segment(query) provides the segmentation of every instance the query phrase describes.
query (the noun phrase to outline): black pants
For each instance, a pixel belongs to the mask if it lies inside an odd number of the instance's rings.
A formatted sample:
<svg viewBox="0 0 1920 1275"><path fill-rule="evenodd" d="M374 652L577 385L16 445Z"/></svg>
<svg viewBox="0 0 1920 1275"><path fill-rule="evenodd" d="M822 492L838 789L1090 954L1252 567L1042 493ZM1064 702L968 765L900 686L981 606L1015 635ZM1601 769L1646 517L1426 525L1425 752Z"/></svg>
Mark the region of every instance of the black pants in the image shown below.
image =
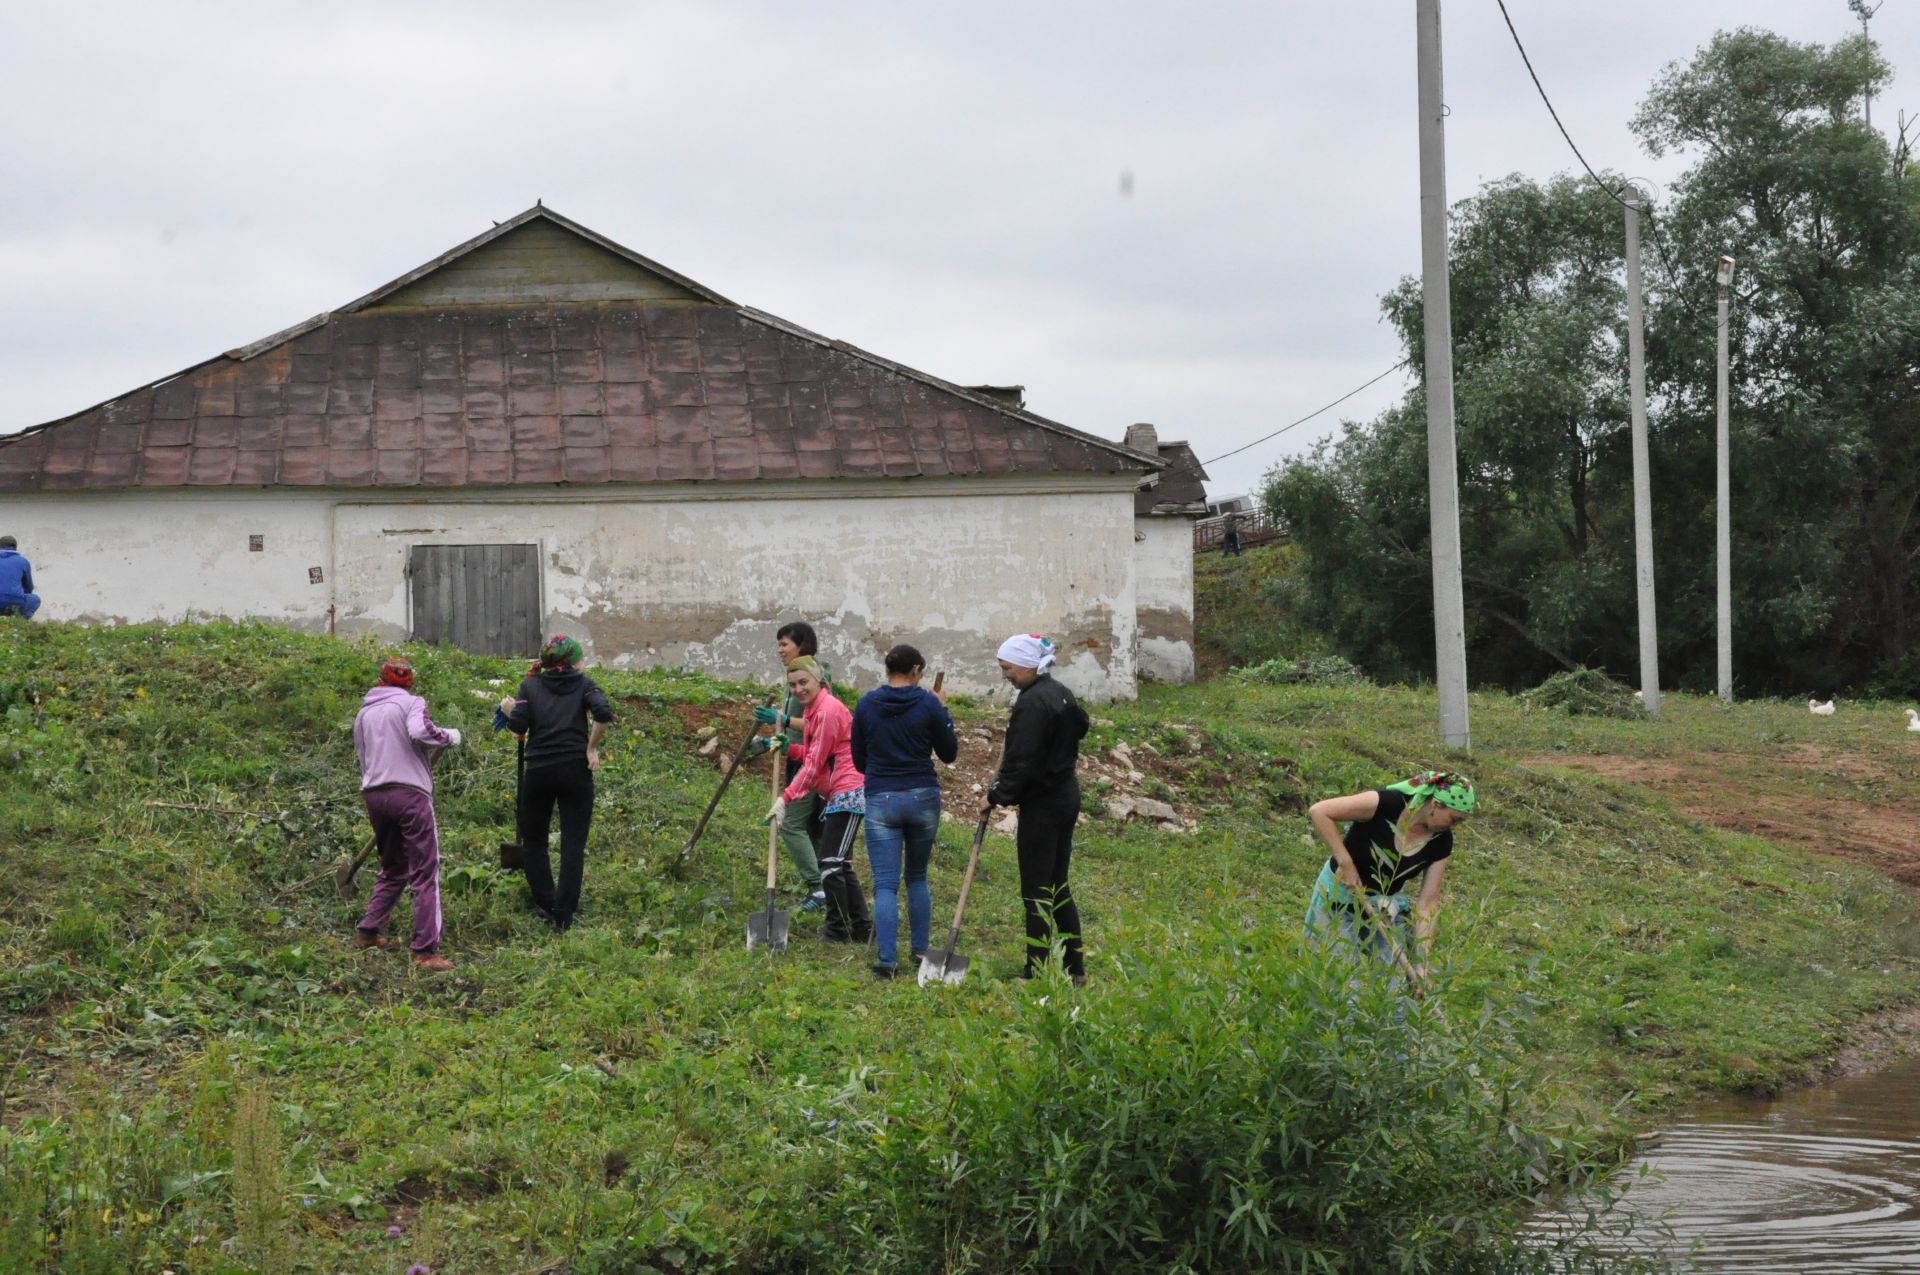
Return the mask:
<svg viewBox="0 0 1920 1275"><path fill-rule="evenodd" d="M1067 973L1077 976L1084 973L1080 918L1068 883L1073 831L1080 813L1081 792L1076 778L1055 788L1029 796L1019 807L1016 841L1027 937L1026 976L1030 978L1049 957L1053 927L1057 927L1064 940Z"/></svg>
<svg viewBox="0 0 1920 1275"><path fill-rule="evenodd" d="M855 841L864 816L858 812L844 811L824 816L818 847L823 890L827 901L827 917L822 936L829 941L866 942L872 934L872 925L863 886L855 866Z"/></svg>
<svg viewBox="0 0 1920 1275"><path fill-rule="evenodd" d="M525 773L519 832L524 852L524 868L536 907L548 914L559 928L568 929L578 909L584 870L584 859L592 817L595 788L593 775L583 757L531 767ZM560 872L557 888L551 873L549 850L550 825L556 803L560 812Z"/></svg>

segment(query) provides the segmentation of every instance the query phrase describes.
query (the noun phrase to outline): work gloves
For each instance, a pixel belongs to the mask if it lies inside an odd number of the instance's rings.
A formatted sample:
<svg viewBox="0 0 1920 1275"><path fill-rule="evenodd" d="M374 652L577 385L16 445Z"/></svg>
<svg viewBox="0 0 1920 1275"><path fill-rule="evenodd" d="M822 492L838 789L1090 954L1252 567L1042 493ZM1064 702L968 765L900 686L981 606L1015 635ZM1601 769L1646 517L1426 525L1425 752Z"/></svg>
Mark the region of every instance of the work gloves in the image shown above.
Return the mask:
<svg viewBox="0 0 1920 1275"><path fill-rule="evenodd" d="M450 747L457 747L461 746L463 742L463 735L459 729L448 727L443 729L450 739Z"/></svg>
<svg viewBox="0 0 1920 1275"><path fill-rule="evenodd" d="M788 726L789 718L778 709L770 705L755 706L753 710L753 716L756 723L763 725L772 725L779 731L784 732Z"/></svg>
<svg viewBox="0 0 1920 1275"><path fill-rule="evenodd" d="M771 825L777 823L783 818L787 803L785 797L781 796L774 799L770 806L763 823Z"/></svg>

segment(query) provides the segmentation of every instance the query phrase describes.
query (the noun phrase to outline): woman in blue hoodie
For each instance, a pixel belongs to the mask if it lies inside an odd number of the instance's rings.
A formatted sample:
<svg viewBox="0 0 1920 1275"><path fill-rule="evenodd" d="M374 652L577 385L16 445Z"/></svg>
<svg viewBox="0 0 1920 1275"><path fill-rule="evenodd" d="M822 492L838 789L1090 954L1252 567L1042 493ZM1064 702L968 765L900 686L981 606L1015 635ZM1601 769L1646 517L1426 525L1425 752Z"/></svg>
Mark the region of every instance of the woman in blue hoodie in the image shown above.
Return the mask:
<svg viewBox="0 0 1920 1275"><path fill-rule="evenodd" d="M875 888L874 910L878 949L874 972L878 978L893 978L897 966L898 892L904 865L912 957L918 959L928 948L932 903L926 875L941 815L941 794L932 757L951 764L957 757L958 739L943 697L919 688L925 660L914 647L900 643L887 652L884 661L889 683L862 696L854 712L851 736L853 766L865 776L867 849Z"/></svg>

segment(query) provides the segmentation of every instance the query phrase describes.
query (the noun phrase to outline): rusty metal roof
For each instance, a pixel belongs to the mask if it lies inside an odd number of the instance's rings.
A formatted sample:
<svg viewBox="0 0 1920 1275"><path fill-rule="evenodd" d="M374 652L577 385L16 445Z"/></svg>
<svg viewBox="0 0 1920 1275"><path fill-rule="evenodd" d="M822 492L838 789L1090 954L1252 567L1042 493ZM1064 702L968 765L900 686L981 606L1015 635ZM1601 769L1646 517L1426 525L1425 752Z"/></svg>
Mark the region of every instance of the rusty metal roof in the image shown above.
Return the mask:
<svg viewBox="0 0 1920 1275"><path fill-rule="evenodd" d="M1164 515L1203 516L1206 511L1205 481L1207 476L1198 457L1184 440L1158 443L1158 454L1167 467L1143 478L1135 496L1135 516Z"/></svg>
<svg viewBox="0 0 1920 1275"><path fill-rule="evenodd" d="M1165 462L738 305L538 205L351 304L88 409L0 440L0 491L106 490L167 487L456 487L1039 473L1139 474ZM535 219L544 219L671 282L686 298L382 308L381 300Z"/></svg>

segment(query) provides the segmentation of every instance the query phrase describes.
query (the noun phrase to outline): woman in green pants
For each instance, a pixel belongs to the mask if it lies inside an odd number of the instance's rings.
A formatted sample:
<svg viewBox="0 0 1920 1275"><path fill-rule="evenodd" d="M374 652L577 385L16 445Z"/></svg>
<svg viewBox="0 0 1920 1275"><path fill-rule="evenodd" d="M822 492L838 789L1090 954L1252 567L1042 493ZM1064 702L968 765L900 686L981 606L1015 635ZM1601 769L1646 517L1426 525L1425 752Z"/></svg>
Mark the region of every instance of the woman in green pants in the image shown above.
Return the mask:
<svg viewBox="0 0 1920 1275"><path fill-rule="evenodd" d="M799 909L804 913L818 912L827 904L818 859L819 814L824 799L810 792L789 802L779 823L779 838L804 883L807 894ZM788 686L781 709L755 708L755 721L776 726L775 734L756 742L753 753L769 751L775 738L783 738L787 751L787 776L790 781L806 761L802 706ZM776 633L776 648L783 670L800 657L817 657L817 637L812 626L803 620L783 624Z"/></svg>

